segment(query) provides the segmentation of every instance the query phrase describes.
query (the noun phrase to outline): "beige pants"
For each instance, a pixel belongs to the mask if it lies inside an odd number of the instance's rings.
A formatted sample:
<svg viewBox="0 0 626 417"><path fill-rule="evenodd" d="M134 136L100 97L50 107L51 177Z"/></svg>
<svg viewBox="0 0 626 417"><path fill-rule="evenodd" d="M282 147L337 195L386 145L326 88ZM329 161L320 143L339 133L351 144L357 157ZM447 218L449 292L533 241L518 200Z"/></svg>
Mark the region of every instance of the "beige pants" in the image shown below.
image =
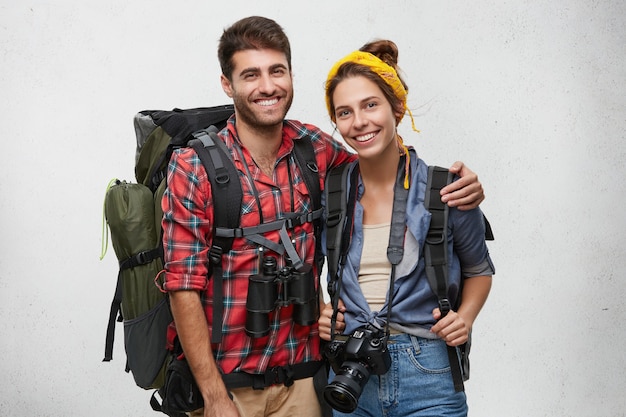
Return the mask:
<svg viewBox="0 0 626 417"><path fill-rule="evenodd" d="M281 384L268 387L263 390L255 390L251 388L238 388L230 391L233 396L233 400L239 412L241 417L321 417L321 409L319 403L313 384L313 378L304 378L306 379L296 380L292 386L286 387ZM191 417L203 417L203 408L188 414Z"/></svg>

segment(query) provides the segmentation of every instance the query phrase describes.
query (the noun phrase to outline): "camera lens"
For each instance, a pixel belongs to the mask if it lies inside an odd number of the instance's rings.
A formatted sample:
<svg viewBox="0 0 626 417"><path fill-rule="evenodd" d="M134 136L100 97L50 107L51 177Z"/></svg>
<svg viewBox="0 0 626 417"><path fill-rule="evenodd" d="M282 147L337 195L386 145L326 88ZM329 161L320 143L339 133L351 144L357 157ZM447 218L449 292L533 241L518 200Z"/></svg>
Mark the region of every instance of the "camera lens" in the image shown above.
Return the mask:
<svg viewBox="0 0 626 417"><path fill-rule="evenodd" d="M357 407L358 401L351 393L340 386L336 386L332 391L328 391L325 395L326 400L332 407L338 411L345 413L352 413Z"/></svg>
<svg viewBox="0 0 626 417"><path fill-rule="evenodd" d="M327 385L324 390L324 398L331 407L338 411L345 413L351 413L358 407L358 401L363 389L369 378L370 374L366 366L358 362L345 361L341 370L330 384Z"/></svg>

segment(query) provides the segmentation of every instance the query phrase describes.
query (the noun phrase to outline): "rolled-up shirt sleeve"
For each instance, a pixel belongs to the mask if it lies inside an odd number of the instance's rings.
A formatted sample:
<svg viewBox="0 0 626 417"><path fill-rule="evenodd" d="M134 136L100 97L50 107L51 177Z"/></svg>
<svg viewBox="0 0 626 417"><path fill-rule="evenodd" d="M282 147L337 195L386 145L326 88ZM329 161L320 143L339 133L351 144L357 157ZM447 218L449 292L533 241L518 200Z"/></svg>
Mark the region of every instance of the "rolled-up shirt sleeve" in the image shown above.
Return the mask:
<svg viewBox="0 0 626 417"><path fill-rule="evenodd" d="M456 209L451 209L450 216L453 226L453 230L454 252L458 255L461 267L461 271L463 278L468 278L476 276L490 276L495 274L495 269L489 253L485 239L485 223L482 211L478 208L468 211L460 211Z"/></svg>
<svg viewBox="0 0 626 417"><path fill-rule="evenodd" d="M164 287L165 291L192 290L203 290L207 287L208 273L207 254L210 246L213 209L209 207L211 199L210 183L197 155L191 148L174 151L168 166L167 177L167 187L162 197L163 220L162 218L165 272Z"/></svg>

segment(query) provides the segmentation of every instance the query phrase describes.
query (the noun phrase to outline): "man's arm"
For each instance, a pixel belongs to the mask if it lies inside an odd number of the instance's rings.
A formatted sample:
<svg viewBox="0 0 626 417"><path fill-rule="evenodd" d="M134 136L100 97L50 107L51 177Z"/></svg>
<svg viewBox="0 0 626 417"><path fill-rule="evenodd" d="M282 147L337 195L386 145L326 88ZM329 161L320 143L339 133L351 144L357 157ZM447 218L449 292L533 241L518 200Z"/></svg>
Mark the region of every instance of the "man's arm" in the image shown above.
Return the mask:
<svg viewBox="0 0 626 417"><path fill-rule="evenodd" d="M198 291L182 290L169 292L171 308L178 335L186 358L204 400L204 417L215 417L219 416L240 417L236 407L230 398L213 357L207 322Z"/></svg>
<svg viewBox="0 0 626 417"><path fill-rule="evenodd" d="M168 166L167 188L162 199L163 218L162 222L165 269L165 288L169 295L171 308L179 340L191 370L204 400L204 417L218 416L239 417L236 407L230 399L213 356L207 319L200 295L207 284L207 274L206 255L203 250L208 251L209 243L207 239L212 230L205 208L206 201L211 201L210 185L209 181L200 181L201 175L205 173L201 165L192 164L195 153L191 148L185 148L174 152Z"/></svg>
<svg viewBox="0 0 626 417"><path fill-rule="evenodd" d="M478 176L461 162L457 161L448 169L453 173L459 176L459 180L453 182L445 187L441 191L442 201L452 207L456 207L461 210L470 210L476 208L485 198L482 184L478 181Z"/></svg>

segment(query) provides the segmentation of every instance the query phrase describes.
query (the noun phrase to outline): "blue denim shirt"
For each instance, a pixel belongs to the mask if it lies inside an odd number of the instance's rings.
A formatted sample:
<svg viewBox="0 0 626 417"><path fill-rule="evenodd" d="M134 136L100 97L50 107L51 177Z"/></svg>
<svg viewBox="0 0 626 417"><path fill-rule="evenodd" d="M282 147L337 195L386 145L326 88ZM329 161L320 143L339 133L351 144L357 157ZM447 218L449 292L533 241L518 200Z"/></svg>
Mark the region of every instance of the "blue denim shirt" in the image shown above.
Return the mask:
<svg viewBox="0 0 626 417"><path fill-rule="evenodd" d="M432 316L432 310L438 306L437 298L431 289L425 273L423 253L425 239L430 223L430 215L424 205L428 166L411 151L411 167L412 175L406 211L406 227L404 253L402 261L397 265L393 297L391 327L417 336L435 338L429 331L435 321ZM448 221L449 299L452 304L457 300L461 279L484 275L491 275L495 272L485 240L485 225L483 215L479 208L468 211L461 211L455 208L450 208ZM387 320L388 300L380 311L371 311L360 287L358 279L363 243L363 207L359 202L364 190L362 182L359 177L352 238L343 275L340 297L346 306L345 318L346 322L345 334L350 334L357 328L367 323L383 326ZM353 162L350 170L355 169ZM325 242L325 232L322 236ZM350 188L349 182L345 187Z"/></svg>

